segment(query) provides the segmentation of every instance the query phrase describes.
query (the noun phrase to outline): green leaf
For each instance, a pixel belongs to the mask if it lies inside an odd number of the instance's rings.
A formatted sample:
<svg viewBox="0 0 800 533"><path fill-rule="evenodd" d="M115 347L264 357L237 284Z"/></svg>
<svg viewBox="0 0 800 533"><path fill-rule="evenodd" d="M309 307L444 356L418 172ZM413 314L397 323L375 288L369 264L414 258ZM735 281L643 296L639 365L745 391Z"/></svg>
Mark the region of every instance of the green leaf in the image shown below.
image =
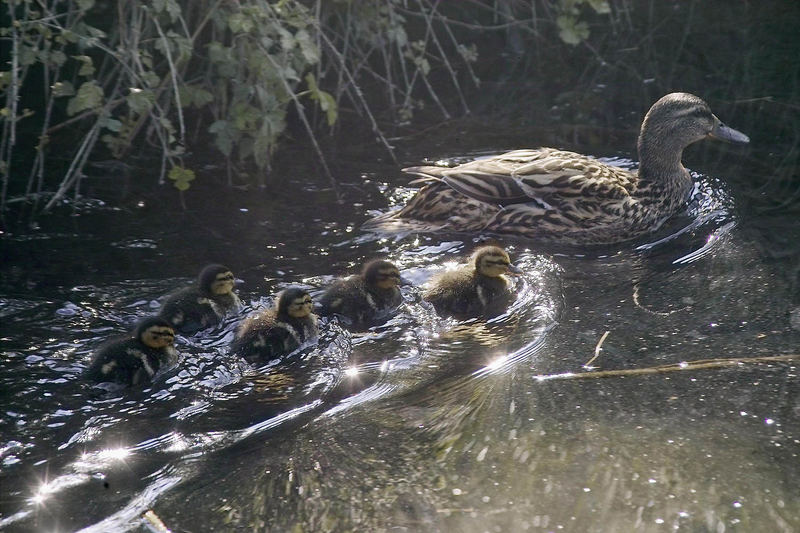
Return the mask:
<svg viewBox="0 0 800 533"><path fill-rule="evenodd" d="M103 102L103 93L102 88L98 86L94 80L83 82L79 88L76 95L70 99L67 108L68 115L72 116L84 110L97 108L101 106Z"/></svg>
<svg viewBox="0 0 800 533"><path fill-rule="evenodd" d="M148 87L153 88L157 87L160 83L161 79L155 72L151 71L146 71L142 76Z"/></svg>
<svg viewBox="0 0 800 533"><path fill-rule="evenodd" d="M171 21L175 21L179 17L181 13L181 9L179 4L174 0L152 0L152 5L153 9L156 13L160 13L165 12L169 15Z"/></svg>
<svg viewBox="0 0 800 533"><path fill-rule="evenodd" d="M71 96L75 94L75 90L73 84L68 81L63 81L57 82L51 87L53 97Z"/></svg>
<svg viewBox="0 0 800 533"><path fill-rule="evenodd" d="M309 65L316 64L320 58L319 50L316 44L312 39L309 33L305 30L300 30L295 34L295 38L300 47L301 52L304 58Z"/></svg>
<svg viewBox="0 0 800 533"><path fill-rule="evenodd" d="M190 188L190 182L195 179L195 173L190 169L178 166L173 166L168 173L168 178L174 181L174 185L179 191L184 191Z"/></svg>
<svg viewBox="0 0 800 533"><path fill-rule="evenodd" d="M278 33L280 37L281 45L284 51L290 51L294 48L297 43L292 33L285 29L281 27L277 27Z"/></svg>
<svg viewBox="0 0 800 533"><path fill-rule="evenodd" d="M608 0L588 0L588 2L595 12L599 14L610 14L611 10Z"/></svg>
<svg viewBox="0 0 800 533"><path fill-rule="evenodd" d="M55 50L50 52L49 57L50 63L57 66L62 66L66 62L67 58L66 54L59 50Z"/></svg>
<svg viewBox="0 0 800 533"><path fill-rule="evenodd" d="M467 46L460 43L457 47L459 54L463 57L465 61L470 62L476 62L478 58L478 53L476 45L474 43Z"/></svg>
<svg viewBox="0 0 800 533"><path fill-rule="evenodd" d="M201 108L214 100L214 98L212 93L199 86L192 86L184 85L179 88L181 103L184 108L192 106L196 108Z"/></svg>
<svg viewBox="0 0 800 533"><path fill-rule="evenodd" d="M225 120L218 120L209 127L208 131L213 134L215 138L214 143L221 153L227 157L231 155L233 146L237 136L235 135L229 122Z"/></svg>
<svg viewBox="0 0 800 533"><path fill-rule="evenodd" d="M28 46L24 44L20 44L18 50L18 60L20 65L24 66L28 66L33 64L37 61L38 57L37 51L35 48Z"/></svg>
<svg viewBox="0 0 800 533"><path fill-rule="evenodd" d="M78 75L83 76L91 76L95 73L95 69L91 57L84 55L71 56L82 64L79 70Z"/></svg>
<svg viewBox="0 0 800 533"><path fill-rule="evenodd" d="M408 37L404 27L400 25L396 25L398 26L390 27L387 31L387 36L390 41L395 41L401 48L407 45L408 41Z"/></svg>
<svg viewBox="0 0 800 533"><path fill-rule="evenodd" d="M587 23L582 21L578 21L576 17L569 15L559 15L556 20L559 30L559 37L567 44L576 45L589 37L589 31Z"/></svg>
<svg viewBox="0 0 800 533"><path fill-rule="evenodd" d="M126 97L126 102L131 111L139 115L149 112L152 108L155 102L155 96L152 90L148 89L130 88L130 92Z"/></svg>
<svg viewBox="0 0 800 533"><path fill-rule="evenodd" d="M319 89L315 78L312 73L307 74L305 79L308 85L310 97L317 102L321 109L326 112L328 125L331 126L336 123L338 116L338 107L335 100L331 94L323 90Z"/></svg>
<svg viewBox="0 0 800 533"><path fill-rule="evenodd" d="M104 127L109 130L113 132L117 132L121 131L122 127L122 123L118 120L114 119L110 117L105 117L99 121L101 127Z"/></svg>

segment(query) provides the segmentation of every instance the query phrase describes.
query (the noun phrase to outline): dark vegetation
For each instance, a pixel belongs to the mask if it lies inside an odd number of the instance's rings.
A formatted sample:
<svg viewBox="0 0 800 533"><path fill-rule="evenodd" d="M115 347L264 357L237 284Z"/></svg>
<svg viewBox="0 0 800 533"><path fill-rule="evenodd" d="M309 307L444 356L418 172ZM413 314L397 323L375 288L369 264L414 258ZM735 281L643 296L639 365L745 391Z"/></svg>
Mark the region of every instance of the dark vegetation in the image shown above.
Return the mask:
<svg viewBox="0 0 800 533"><path fill-rule="evenodd" d="M4 97L0 146L3 214L17 202L34 215L80 195L86 174L101 172L148 187L171 182L181 195L199 181L237 187L264 186L282 178L270 166L286 145L306 141L319 162L319 175L336 191L340 180L332 164L339 145L367 137L379 156L393 158L395 140L423 128L439 128L441 136L454 135L459 120L480 121L499 130L551 130L565 147L603 138L629 147L644 110L657 98L673 89L694 92L710 102L719 115L753 137L753 145L770 146L755 169L758 193L776 199L767 208L791 204L799 196L794 164L800 145L800 64L797 60L800 5L794 2L586 0L391 0L375 2L348 0L7 0L2 2L0 87ZM203 174L202 160L224 161L223 172ZM142 156L147 162L147 173L136 169Z"/></svg>

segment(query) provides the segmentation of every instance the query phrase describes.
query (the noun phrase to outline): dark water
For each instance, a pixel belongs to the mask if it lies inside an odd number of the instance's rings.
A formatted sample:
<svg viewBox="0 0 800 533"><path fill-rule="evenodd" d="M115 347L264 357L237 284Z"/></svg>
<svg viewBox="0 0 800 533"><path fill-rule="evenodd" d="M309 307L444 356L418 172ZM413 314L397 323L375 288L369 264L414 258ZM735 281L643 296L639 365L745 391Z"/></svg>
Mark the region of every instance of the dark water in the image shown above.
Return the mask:
<svg viewBox="0 0 800 533"><path fill-rule="evenodd" d="M687 152L685 163L695 170L697 188L688 211L645 240L604 249L546 249L529 242L505 241L524 274L513 281L518 298L507 314L492 320L460 323L438 319L420 300L420 287L406 288L403 310L389 322L366 333L351 334L328 322L318 345L305 347L282 365L255 370L226 351L236 325L248 312L267 306L280 288L299 284L317 292L336 276L352 273L365 258L388 256L418 287L450 262L464 260L479 238L460 235L408 235L397 239L364 234L357 228L370 214L401 202L413 193L395 163L378 163L370 150L354 148L337 162L345 203L337 205L307 156L283 178L299 193L252 194L188 192L189 213L180 211L170 189L126 199L118 208L96 201L75 212L68 205L33 228L4 235L1 302L3 361L0 371L0 528L12 531L159 531L140 517L150 509L173 531L592 531L797 531L800 527L800 403L797 362L789 360L596 379L569 379L561 374L644 368L704 359L798 354L797 240L800 236L790 190L779 195L771 176L795 171L779 168L763 171L771 156L763 146L738 151L717 145ZM189 282L202 265L213 260L228 264L243 282L239 290L247 309L212 330L177 340L183 359L146 389L103 395L80 379L94 348L157 308L163 295ZM407 143L403 163L473 157L548 142L510 136L480 145L480 136L492 133L475 127L471 151L433 135ZM628 147L567 146L632 168Z"/></svg>

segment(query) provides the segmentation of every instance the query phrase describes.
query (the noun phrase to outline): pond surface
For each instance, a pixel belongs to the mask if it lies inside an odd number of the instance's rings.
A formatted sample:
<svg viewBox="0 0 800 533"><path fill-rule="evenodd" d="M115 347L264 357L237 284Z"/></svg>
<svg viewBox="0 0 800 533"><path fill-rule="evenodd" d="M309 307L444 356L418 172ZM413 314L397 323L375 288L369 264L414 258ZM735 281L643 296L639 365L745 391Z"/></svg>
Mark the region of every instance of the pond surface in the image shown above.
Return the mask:
<svg viewBox="0 0 800 533"><path fill-rule="evenodd" d="M400 204L413 193L396 163L375 161L374 148L351 148L337 162L345 203L337 204L306 153L284 177L291 191L271 194L189 190L187 213L176 208L171 188L125 200L120 208L94 201L74 214L69 207L40 220L36 228L4 235L1 300L3 361L0 371L0 529L11 531L161 531L159 523L174 531L599 531L796 531L800 529L800 389L797 360L768 358L798 354L797 220L787 209L756 210L758 168L764 169L765 153L713 145L685 154L697 184L689 210L646 239L606 249L548 249L531 242L503 241L524 273L512 281L518 298L506 314L489 321L442 321L420 300L421 286L449 263L464 260L481 238L461 235L375 236L358 231L366 218ZM280 365L256 370L227 352L235 327L247 314L270 305L274 293L289 285L303 285L317 295L333 278L355 272L364 260L380 255L394 261L417 286L404 289L405 305L392 320L365 333L347 333L335 322L326 322L319 344L303 348ZM156 310L166 294L187 284L207 262L222 262L235 270L246 309L215 328L176 341L183 360L146 388L103 394L80 377L97 345ZM458 134L471 138L469 151L434 134L405 143L401 164L416 164L426 158L454 163L507 149L548 144L548 139L494 135L469 123ZM633 169L629 142L622 147L566 146ZM751 362L698 368L679 363L722 358L755 358ZM637 374L602 372L653 367L661 371Z"/></svg>

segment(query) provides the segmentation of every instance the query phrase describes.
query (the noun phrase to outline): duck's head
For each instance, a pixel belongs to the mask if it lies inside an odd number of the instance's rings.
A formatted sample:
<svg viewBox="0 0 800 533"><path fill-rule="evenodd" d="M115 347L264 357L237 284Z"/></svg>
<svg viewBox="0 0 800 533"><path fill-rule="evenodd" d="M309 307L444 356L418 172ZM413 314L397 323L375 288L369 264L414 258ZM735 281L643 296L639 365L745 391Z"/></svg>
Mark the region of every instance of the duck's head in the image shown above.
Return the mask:
<svg viewBox="0 0 800 533"><path fill-rule="evenodd" d="M496 246L484 246L476 250L473 254L471 260L476 272L480 275L493 278L499 277L507 273L520 273L521 271L511 263L509 255L503 248Z"/></svg>
<svg viewBox="0 0 800 533"><path fill-rule="evenodd" d="M136 338L145 345L154 349L159 349L174 345L175 332L174 327L167 321L159 317L151 317L145 319L138 323L134 333Z"/></svg>
<svg viewBox="0 0 800 533"><path fill-rule="evenodd" d="M307 291L299 288L288 288L280 293L277 306L277 313L279 317L287 317L298 319L306 318L311 314L313 305L311 297Z"/></svg>
<svg viewBox="0 0 800 533"><path fill-rule="evenodd" d="M217 296L231 293L235 284L235 277L229 268L223 265L217 264L212 264L205 267L198 276L198 284L201 290L209 295Z"/></svg>
<svg viewBox="0 0 800 533"><path fill-rule="evenodd" d="M392 289L397 287L398 285L407 283L402 277L397 267L390 262L383 260L372 260L364 265L362 275L368 287L382 289Z"/></svg>
<svg viewBox="0 0 800 533"><path fill-rule="evenodd" d="M655 102L646 115L642 124L639 140L640 158L644 160L660 151L666 154L677 152L678 156L686 146L706 138L713 138L736 143L748 143L749 139L746 135L725 125L711 111L707 103L695 95L677 92L668 94Z"/></svg>

